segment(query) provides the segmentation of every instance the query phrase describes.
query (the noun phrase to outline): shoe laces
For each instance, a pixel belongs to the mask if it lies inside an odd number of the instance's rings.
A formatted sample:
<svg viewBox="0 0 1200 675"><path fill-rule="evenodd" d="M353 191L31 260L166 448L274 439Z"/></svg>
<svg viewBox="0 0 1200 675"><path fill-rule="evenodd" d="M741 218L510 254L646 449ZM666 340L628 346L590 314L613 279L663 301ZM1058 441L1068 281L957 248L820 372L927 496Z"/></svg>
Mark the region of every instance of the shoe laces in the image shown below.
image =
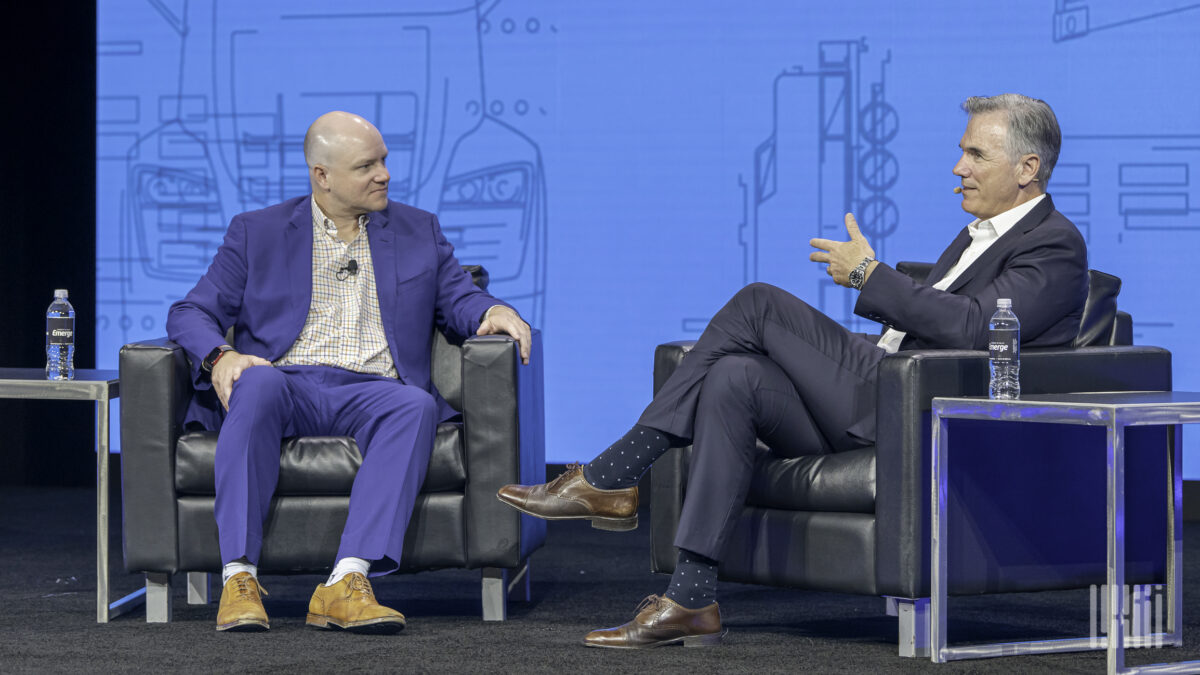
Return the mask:
<svg viewBox="0 0 1200 675"><path fill-rule="evenodd" d="M651 608L657 610L661 606L664 596L654 595L649 595L640 602L635 611L635 614L640 614L644 609Z"/></svg>
<svg viewBox="0 0 1200 675"><path fill-rule="evenodd" d="M246 574L240 575L234 579L235 583L235 591L240 598L247 599L252 599L256 591L262 595L269 595L264 587L262 587L253 576ZM251 582L254 582L255 588L251 589Z"/></svg>
<svg viewBox="0 0 1200 675"><path fill-rule="evenodd" d="M582 471L582 463L573 463L567 465L566 470L547 485L547 490L552 491L573 478L574 474L577 470Z"/></svg>
<svg viewBox="0 0 1200 675"><path fill-rule="evenodd" d="M373 589L368 580L360 574L351 574L349 580L349 585L351 593L357 593L362 595L364 600L373 598Z"/></svg>

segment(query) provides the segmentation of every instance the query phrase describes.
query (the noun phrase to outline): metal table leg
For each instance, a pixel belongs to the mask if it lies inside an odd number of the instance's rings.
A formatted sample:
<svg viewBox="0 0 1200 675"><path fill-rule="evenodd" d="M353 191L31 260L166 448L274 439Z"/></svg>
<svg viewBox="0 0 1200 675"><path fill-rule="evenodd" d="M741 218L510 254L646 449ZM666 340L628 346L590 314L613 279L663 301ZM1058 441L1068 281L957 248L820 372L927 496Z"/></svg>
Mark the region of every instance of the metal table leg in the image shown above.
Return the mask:
<svg viewBox="0 0 1200 675"><path fill-rule="evenodd" d="M96 401L97 499L97 623L106 623L112 618L136 608L144 602L145 592L144 588L129 594L113 603L109 603L109 468L109 437L110 401L106 395Z"/></svg>
<svg viewBox="0 0 1200 675"><path fill-rule="evenodd" d="M1168 520L1167 543L1167 612L1168 632L1154 635L1159 641L1154 646L1170 645L1182 647L1182 526L1180 520L1182 511L1181 430L1178 425L1170 425L1168 433ZM1109 585L1124 583L1124 493L1123 480L1114 492L1111 475L1115 457L1119 459L1115 463L1123 474L1123 428L1115 440L1116 452L1114 453L1114 432L1109 430L1110 483L1109 488L1109 556L1118 548L1120 555L1115 566L1111 556L1109 560ZM1115 640L1109 640L1107 672L1114 675L1153 673L1195 673L1200 665L1199 660L1159 663L1125 668L1123 649L1114 650ZM1110 635L1123 636L1123 614L1114 610L1110 619Z"/></svg>
<svg viewBox="0 0 1200 675"><path fill-rule="evenodd" d="M96 434L97 461L97 620L100 624L109 621L108 602L109 592L108 557L108 537L109 509L108 488L109 478L108 474L109 446L108 428L109 420L109 403L106 398L96 402L97 429Z"/></svg>
<svg viewBox="0 0 1200 675"><path fill-rule="evenodd" d="M947 500L948 470L947 466L948 420L934 411L931 430L934 450L932 457L932 503L931 516L932 566L930 602L930 659L937 664L946 662L945 651L947 644L947 628L946 605L948 596L947 589L947 562L946 539L948 530L945 512Z"/></svg>
<svg viewBox="0 0 1200 675"><path fill-rule="evenodd" d="M1107 571L1109 603L1107 646L1107 672L1111 675L1116 675L1124 670L1124 631L1123 618L1124 612L1125 552L1124 529L1124 430L1118 419L1112 419L1107 427L1107 477Z"/></svg>

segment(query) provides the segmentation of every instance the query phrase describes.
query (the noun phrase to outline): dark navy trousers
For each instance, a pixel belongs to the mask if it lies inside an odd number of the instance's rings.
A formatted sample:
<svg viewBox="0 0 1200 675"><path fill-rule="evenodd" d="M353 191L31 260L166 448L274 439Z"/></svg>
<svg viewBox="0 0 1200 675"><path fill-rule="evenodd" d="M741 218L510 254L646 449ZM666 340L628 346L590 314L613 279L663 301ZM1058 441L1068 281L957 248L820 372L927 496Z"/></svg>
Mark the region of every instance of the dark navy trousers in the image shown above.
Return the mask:
<svg viewBox="0 0 1200 675"><path fill-rule="evenodd" d="M432 394L394 379L320 366L256 366L245 369L233 387L229 409L218 436L215 462L216 512L222 561L226 563L244 557L257 565L262 546L263 526L279 475L281 438L292 436L349 436L354 438L364 459L352 486L348 515L336 559L353 556L372 561L371 575L384 574L397 569L409 520L427 469L439 416Z"/></svg>
<svg viewBox="0 0 1200 675"><path fill-rule="evenodd" d="M877 366L886 352L865 335L852 333L801 300L776 287L755 282L738 292L713 318L697 342L640 417L639 423L692 441L693 448L687 486L675 546L718 560L744 504L758 455L756 439L760 438L777 453L791 455L836 452L874 444Z"/></svg>

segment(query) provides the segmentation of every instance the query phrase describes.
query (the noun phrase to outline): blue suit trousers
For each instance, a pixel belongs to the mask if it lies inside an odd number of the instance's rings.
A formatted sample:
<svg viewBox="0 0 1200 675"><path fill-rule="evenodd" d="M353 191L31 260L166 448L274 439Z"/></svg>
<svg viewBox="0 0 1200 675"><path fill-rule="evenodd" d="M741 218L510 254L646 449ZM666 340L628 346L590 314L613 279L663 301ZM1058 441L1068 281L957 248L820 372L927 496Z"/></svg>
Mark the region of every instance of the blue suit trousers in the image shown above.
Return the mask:
<svg viewBox="0 0 1200 675"><path fill-rule="evenodd" d="M337 559L352 556L372 561L371 576L395 571L400 560L405 533L428 466L439 417L436 399L423 389L388 378L321 366L258 366L247 368L233 386L229 409L218 436L215 461L216 515L222 560L225 564L243 557L257 565L262 547L263 527L279 476L281 439L290 436L349 436L354 438L364 459L352 485L348 517L342 533Z"/></svg>

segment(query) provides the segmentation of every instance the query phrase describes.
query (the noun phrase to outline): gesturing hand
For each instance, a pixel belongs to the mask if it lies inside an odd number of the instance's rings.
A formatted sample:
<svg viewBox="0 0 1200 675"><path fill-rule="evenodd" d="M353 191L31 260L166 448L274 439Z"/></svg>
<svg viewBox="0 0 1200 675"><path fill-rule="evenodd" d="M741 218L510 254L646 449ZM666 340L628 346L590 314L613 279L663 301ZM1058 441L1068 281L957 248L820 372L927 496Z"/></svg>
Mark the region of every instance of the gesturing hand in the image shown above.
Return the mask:
<svg viewBox="0 0 1200 675"><path fill-rule="evenodd" d="M483 321L477 331L477 335L499 334L504 333L518 340L522 363L528 365L530 356L531 334L530 326L522 319L517 312L504 305L497 305L488 310Z"/></svg>
<svg viewBox="0 0 1200 675"><path fill-rule="evenodd" d="M233 351L229 351L222 356L213 367L211 378L212 384L224 408L228 411L230 398L234 382L238 380L243 371L252 366L272 366L271 362L258 356L243 354Z"/></svg>
<svg viewBox="0 0 1200 675"><path fill-rule="evenodd" d="M875 252L861 232L852 213L846 213L845 224L850 240L845 243L826 239L816 238L810 240L810 245L821 250L810 254L810 261L827 264L827 272L837 284L849 287L849 273L867 257L874 258Z"/></svg>

